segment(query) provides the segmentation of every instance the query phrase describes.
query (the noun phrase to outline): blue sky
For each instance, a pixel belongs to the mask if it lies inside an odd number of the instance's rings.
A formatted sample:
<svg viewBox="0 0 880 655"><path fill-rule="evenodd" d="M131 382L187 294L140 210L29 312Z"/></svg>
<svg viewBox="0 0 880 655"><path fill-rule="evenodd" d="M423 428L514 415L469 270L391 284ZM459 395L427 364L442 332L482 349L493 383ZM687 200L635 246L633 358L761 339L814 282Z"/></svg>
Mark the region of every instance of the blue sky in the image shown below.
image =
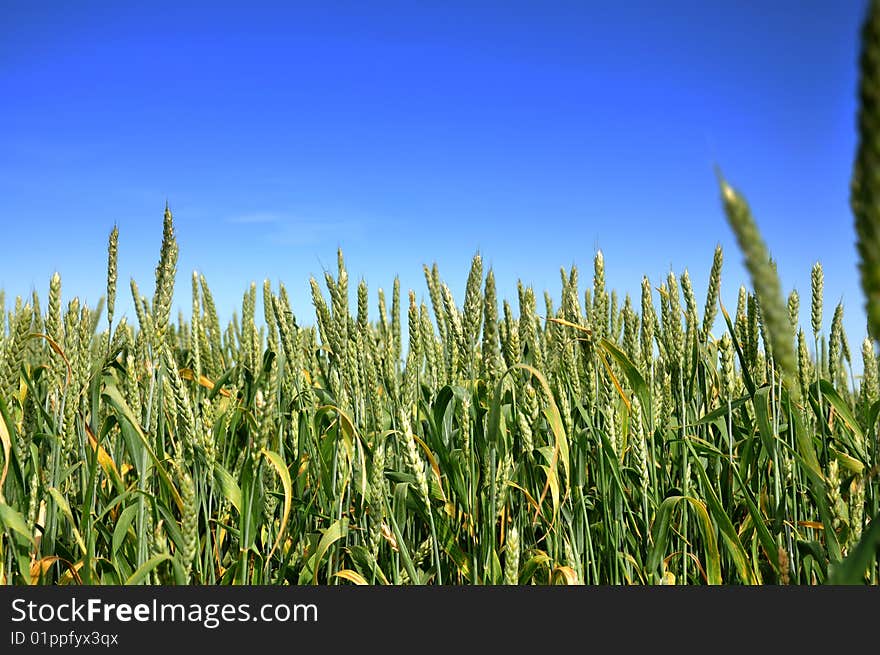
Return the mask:
<svg viewBox="0 0 880 655"><path fill-rule="evenodd" d="M367 279L374 310L377 286L389 291L394 277L427 299L421 266L435 261L459 301L471 257L478 249L497 275L500 294L514 300L517 278L559 296L559 266L578 265L583 285L591 282L594 250L604 250L609 285L637 297L643 273L658 285L667 271L688 269L702 304L714 246L725 247L723 299L729 307L746 275L720 203L713 164L747 197L778 265L785 291L798 287L807 324L810 267L819 259L825 268L826 327L837 300L843 299L854 355L865 332L848 193L855 138L858 37L865 1L697 2L307 3L149 3L149 9L108 2L6 2L0 4L0 98L0 211L3 240L0 281L8 297L46 289L53 270L61 271L66 299L75 294L94 302L104 291L107 235L115 222L120 226L120 309L131 316L127 280L134 276L145 295L151 294L166 198L174 212L180 251L177 303L188 310L190 272L205 273L222 314L230 316L250 281L284 280L301 323L313 320L307 277L335 264L336 247L342 247L352 280Z"/></svg>

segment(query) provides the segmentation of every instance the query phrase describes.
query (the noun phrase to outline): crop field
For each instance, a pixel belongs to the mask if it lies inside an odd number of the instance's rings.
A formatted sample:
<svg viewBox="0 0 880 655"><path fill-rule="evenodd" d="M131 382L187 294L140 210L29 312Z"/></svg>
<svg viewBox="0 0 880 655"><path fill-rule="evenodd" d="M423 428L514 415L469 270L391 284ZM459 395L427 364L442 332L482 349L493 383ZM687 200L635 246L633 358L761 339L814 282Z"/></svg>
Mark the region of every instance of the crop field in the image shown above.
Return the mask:
<svg viewBox="0 0 880 655"><path fill-rule="evenodd" d="M341 250L335 272L309 281L313 307L292 307L285 285L250 284L232 321L222 326L207 278L193 272L191 289L175 288L178 252L172 212L166 207L155 275L148 289L117 280L117 253L125 238L114 227L109 237L106 295L93 307L75 298L62 305L62 275L52 275L45 294L3 299L0 326L0 584L486 585L878 584L880 542L877 421L880 405L876 343L880 330L880 12L873 2L862 43L858 150L854 158L851 198L868 318L868 334L846 335L842 306L824 303L822 265L813 262L810 290L782 290L774 262L744 196L719 174L718 228L733 230L751 279L732 308L720 304L726 253L716 249L705 298L696 298L689 270L642 282L634 297L606 288L604 255L596 251L592 270L562 269L556 293L538 291L522 280L515 299L498 298L493 271L474 255L460 304L435 265L424 265L425 290L371 289L348 273ZM120 318L114 310L119 293L131 294L137 316ZM191 311L172 317L173 303L191 297ZM798 322L802 302L810 324Z"/></svg>

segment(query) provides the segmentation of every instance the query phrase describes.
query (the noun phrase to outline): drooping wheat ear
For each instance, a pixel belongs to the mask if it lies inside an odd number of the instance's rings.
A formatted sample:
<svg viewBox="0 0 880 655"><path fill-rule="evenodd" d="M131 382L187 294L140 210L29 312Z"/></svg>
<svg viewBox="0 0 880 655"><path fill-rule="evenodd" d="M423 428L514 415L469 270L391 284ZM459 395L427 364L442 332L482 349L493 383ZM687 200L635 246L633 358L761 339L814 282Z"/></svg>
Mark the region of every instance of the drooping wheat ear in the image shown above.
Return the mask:
<svg viewBox="0 0 880 655"><path fill-rule="evenodd" d="M821 329L823 310L823 301L824 275L821 263L816 262L812 268L811 275L811 324L815 340L818 336Z"/></svg>
<svg viewBox="0 0 880 655"><path fill-rule="evenodd" d="M721 285L721 277L723 262L723 251L719 243L714 250L713 263L710 272L701 333L702 342L707 342L716 318Z"/></svg>
<svg viewBox="0 0 880 655"><path fill-rule="evenodd" d="M168 327L173 295L173 290L178 254L178 248L174 234L172 213L166 203L163 225L163 236L159 261L156 268L156 284L152 306L153 310L153 323L157 339L161 341Z"/></svg>
<svg viewBox="0 0 880 655"><path fill-rule="evenodd" d="M850 203L854 215L862 287L865 294L869 335L876 340L880 339L880 4L876 0L871 2L862 27L860 61L858 127L858 145L852 173Z"/></svg>
<svg viewBox="0 0 880 655"><path fill-rule="evenodd" d="M504 585L517 585L519 580L520 541L519 533L515 525L508 530L505 548Z"/></svg>
<svg viewBox="0 0 880 655"><path fill-rule="evenodd" d="M869 407L877 400L880 395L880 388L878 388L878 377L877 362L874 350L873 341L867 336L862 345L862 356L864 373L861 388L861 396L864 406Z"/></svg>
<svg viewBox="0 0 880 655"><path fill-rule="evenodd" d="M109 236L108 251L107 297L107 311L108 323L112 325L114 315L117 281L118 236L118 228L115 224Z"/></svg>
<svg viewBox="0 0 880 655"><path fill-rule="evenodd" d="M788 298L788 307L790 323L791 325L793 334L796 334L799 322L800 302L798 291L793 289Z"/></svg>
<svg viewBox="0 0 880 655"><path fill-rule="evenodd" d="M800 397L800 388L797 384L797 363L795 351L790 336L790 324L781 289L779 278L770 262L770 255L751 214L749 207L744 198L734 191L723 179L721 185L724 208L730 225L735 233L761 307L765 328L769 334L775 360L789 382L789 387L793 400L798 401Z"/></svg>

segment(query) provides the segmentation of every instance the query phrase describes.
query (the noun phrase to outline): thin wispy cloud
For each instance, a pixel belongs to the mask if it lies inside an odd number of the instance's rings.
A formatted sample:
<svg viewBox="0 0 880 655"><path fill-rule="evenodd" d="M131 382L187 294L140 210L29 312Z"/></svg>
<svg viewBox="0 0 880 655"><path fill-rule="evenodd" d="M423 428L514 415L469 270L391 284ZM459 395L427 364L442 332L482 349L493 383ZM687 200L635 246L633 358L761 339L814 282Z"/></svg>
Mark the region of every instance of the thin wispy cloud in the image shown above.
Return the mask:
<svg viewBox="0 0 880 655"><path fill-rule="evenodd" d="M268 236L274 245L291 246L309 245L327 242L337 242L343 239L360 239L366 232L366 225L363 221L351 220L297 220L278 225L278 229Z"/></svg>
<svg viewBox="0 0 880 655"><path fill-rule="evenodd" d="M264 226L260 238L276 246L296 246L311 245L329 242L337 242L343 239L359 239L366 235L370 221L365 218L326 219L300 216L279 212L261 211L229 217L225 222L231 225L253 226L252 225Z"/></svg>
<svg viewBox="0 0 880 655"><path fill-rule="evenodd" d="M257 224L274 224L282 222L286 219L280 214L272 212L258 212L234 216L229 218L225 221L230 224L240 224L244 225Z"/></svg>

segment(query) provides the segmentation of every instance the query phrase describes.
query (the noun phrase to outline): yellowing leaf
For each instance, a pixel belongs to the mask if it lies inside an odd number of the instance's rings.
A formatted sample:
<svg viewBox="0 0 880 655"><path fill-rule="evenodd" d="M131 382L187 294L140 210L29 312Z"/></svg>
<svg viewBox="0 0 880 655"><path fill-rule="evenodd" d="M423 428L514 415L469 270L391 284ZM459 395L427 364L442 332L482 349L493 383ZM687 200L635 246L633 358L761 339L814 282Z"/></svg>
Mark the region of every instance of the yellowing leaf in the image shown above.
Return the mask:
<svg viewBox="0 0 880 655"><path fill-rule="evenodd" d="M361 574L353 570L345 569L335 573L334 575L347 580L361 586L369 584Z"/></svg>
<svg viewBox="0 0 880 655"><path fill-rule="evenodd" d="M437 483L443 502L446 503L447 499L443 488L441 474L439 467L435 458L426 443L422 439L415 435L413 435L417 443L425 453Z"/></svg>
<svg viewBox="0 0 880 655"><path fill-rule="evenodd" d="M36 585L51 567L56 562L60 562L68 568L64 575L71 580L75 577L77 582L81 584L81 581L76 571L82 566L83 562L79 562L76 567L70 562L58 556L52 555L43 557L39 560L34 560L31 564L30 572L31 578L31 585Z"/></svg>
<svg viewBox="0 0 880 655"><path fill-rule="evenodd" d="M199 375L198 384L203 387L209 390L213 390L216 384L204 375ZM179 374L181 378L192 381L194 378L194 372L188 368L179 369ZM231 393L226 389L220 389L219 394L227 398L231 397Z"/></svg>
<svg viewBox="0 0 880 655"><path fill-rule="evenodd" d="M88 436L89 442L93 450L97 450L98 461L105 473L115 481L118 481L120 487L122 486L121 479L117 468L112 458L103 447L99 445L96 437L87 422L84 425Z"/></svg>
<svg viewBox="0 0 880 655"><path fill-rule="evenodd" d="M0 475L0 502L4 502L4 498L3 491L4 483L8 473L9 463L11 452L11 439L4 419L2 413L0 413L0 443L2 443L4 462L2 472Z"/></svg>
<svg viewBox="0 0 880 655"><path fill-rule="evenodd" d="M291 508L293 492L292 491L292 484L289 472L283 460L279 454L264 448L262 451L263 455L267 458L280 477L284 492L284 501L282 513L282 519L275 542L270 550L266 559L269 560L278 546L281 540L284 535Z"/></svg>
<svg viewBox="0 0 880 655"><path fill-rule="evenodd" d="M565 566L557 566L553 571L551 579L553 584L558 585L566 585L571 586L580 584L576 572L571 567Z"/></svg>
<svg viewBox="0 0 880 655"><path fill-rule="evenodd" d="M58 585L68 585L75 581L78 584L82 584L82 580L78 574L79 569L81 569L84 564L82 560L72 564L68 563L68 570L59 578Z"/></svg>
<svg viewBox="0 0 880 655"><path fill-rule="evenodd" d="M63 359L67 368L67 375L65 384L69 383L70 378L72 374L72 370L71 365L60 345L54 340L46 334L38 333L29 335L32 338L41 338L46 340L50 346L51 349Z"/></svg>

